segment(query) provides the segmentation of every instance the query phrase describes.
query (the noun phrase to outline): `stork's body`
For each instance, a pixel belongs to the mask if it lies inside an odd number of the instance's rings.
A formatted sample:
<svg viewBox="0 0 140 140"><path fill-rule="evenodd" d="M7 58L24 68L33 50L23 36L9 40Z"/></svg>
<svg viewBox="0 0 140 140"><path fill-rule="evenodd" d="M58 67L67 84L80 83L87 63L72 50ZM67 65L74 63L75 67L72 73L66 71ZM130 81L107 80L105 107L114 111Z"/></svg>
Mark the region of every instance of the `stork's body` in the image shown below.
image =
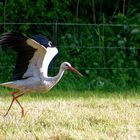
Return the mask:
<svg viewBox="0 0 140 140"><path fill-rule="evenodd" d="M56 84L57 84L63 75L65 70L69 69L70 70L80 75L81 75L81 73L71 66L71 64L67 62L63 62L60 67L59 71L57 75L53 77L49 77L48 74L48 67L53 58L55 57L58 52L57 48L51 43L53 42L48 41L48 39L41 35L36 35L32 37L34 38L28 38L25 36L18 33L15 33L11 32L13 33L8 33L4 34L1 40L0 44L2 45L3 49L8 49L6 48L10 47L17 52L17 59L15 67L13 74L13 81L0 84L2 86L13 88L18 90L16 92L12 92L13 99L5 115L6 116L11 108L15 100L18 103L22 110L22 117L24 114L24 110L19 101L18 100L19 97L31 91L42 92L47 92Z"/></svg>
<svg viewBox="0 0 140 140"><path fill-rule="evenodd" d="M61 67L66 64L71 65L67 62L63 62L61 66L59 72L56 76L52 77L44 77L42 76L38 77L36 76L30 77L26 79L18 80L10 82L8 82L0 84L2 86L8 87L12 88L17 89L23 92L30 91L46 92L50 90L53 86L57 84L63 75L65 70Z"/></svg>

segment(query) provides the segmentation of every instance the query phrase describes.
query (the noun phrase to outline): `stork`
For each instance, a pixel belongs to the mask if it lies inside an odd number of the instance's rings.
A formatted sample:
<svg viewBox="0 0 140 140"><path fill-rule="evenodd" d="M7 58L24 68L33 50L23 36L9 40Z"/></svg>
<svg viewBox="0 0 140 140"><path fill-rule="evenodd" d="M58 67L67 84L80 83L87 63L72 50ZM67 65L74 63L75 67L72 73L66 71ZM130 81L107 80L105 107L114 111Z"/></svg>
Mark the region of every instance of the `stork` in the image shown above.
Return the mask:
<svg viewBox="0 0 140 140"><path fill-rule="evenodd" d="M63 62L60 67L59 71L57 75L53 77L49 77L48 74L48 67L53 58L55 57L58 52L58 50L52 42L42 35L36 35L31 38L27 37L24 35L20 33L14 32L7 32L9 33L4 33L2 37L1 38L0 43L2 47L3 50L6 50L8 48L12 48L17 54L16 62L15 67L13 73L13 81L9 82L1 83L0 86L2 86L16 89L17 90L11 93L12 97L13 97L10 105L5 115L3 116L7 116L15 100L17 102L21 109L22 116L24 116L24 109L18 99L20 97L27 93L32 92L30 91L41 92L48 92L53 86L57 84L62 77L65 71L66 70L70 70L82 76L82 74L77 70L73 67L71 65L69 62Z"/></svg>

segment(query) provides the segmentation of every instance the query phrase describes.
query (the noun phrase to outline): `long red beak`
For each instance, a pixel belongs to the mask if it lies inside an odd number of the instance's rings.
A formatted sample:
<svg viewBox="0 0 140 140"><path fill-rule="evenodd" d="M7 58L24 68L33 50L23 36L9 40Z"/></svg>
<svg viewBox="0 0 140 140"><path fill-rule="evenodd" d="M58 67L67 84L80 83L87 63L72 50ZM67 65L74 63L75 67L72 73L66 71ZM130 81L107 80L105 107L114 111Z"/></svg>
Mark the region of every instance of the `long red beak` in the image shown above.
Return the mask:
<svg viewBox="0 0 140 140"><path fill-rule="evenodd" d="M68 69L81 76L83 76L80 72L73 67L72 66L68 66Z"/></svg>

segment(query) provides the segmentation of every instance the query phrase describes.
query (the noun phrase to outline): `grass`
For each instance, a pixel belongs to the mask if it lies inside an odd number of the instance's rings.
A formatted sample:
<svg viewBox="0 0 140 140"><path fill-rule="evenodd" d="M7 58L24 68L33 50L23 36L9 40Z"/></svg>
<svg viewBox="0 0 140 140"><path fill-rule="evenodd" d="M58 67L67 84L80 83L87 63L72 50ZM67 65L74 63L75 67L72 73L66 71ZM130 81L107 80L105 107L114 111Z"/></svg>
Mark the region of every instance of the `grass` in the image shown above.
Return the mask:
<svg viewBox="0 0 140 140"><path fill-rule="evenodd" d="M140 96L139 92L135 91L129 91L121 93L117 92L112 93L106 92L101 92L85 91L81 92L71 91L59 91L53 90L47 94L35 93L30 94L26 95L20 99L21 102L24 107L26 114L22 119L21 117L20 110L17 104L15 103L7 117L3 119L3 115L6 111L10 103L11 97L5 93L10 90L1 90L0 97L0 135L0 140L123 140L140 140Z"/></svg>

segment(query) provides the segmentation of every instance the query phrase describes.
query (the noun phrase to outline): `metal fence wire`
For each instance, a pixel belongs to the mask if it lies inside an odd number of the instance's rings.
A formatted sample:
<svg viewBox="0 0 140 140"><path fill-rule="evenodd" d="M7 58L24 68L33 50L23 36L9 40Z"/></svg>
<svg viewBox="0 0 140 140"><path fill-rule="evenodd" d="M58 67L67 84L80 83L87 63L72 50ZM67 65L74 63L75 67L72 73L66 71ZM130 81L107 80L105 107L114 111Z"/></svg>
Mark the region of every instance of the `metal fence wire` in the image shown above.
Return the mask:
<svg viewBox="0 0 140 140"><path fill-rule="evenodd" d="M77 67L77 68L82 70L84 74L96 73L96 74L101 72L97 71L103 71L102 73L109 73L126 71L130 71L134 73L140 73L140 48L139 44L140 36L140 25L134 25L112 24L90 24L68 23L9 23L3 22L5 23L0 23L0 29L1 33L11 31L18 31L23 33L30 37L36 34L42 34L46 36L55 43L58 48L59 52L58 59L52 66L54 70L59 68L59 64L63 61L68 61ZM13 67L14 60L10 61L15 57L9 53L8 55L0 49L0 75L4 75L4 69L7 68L10 72Z"/></svg>

